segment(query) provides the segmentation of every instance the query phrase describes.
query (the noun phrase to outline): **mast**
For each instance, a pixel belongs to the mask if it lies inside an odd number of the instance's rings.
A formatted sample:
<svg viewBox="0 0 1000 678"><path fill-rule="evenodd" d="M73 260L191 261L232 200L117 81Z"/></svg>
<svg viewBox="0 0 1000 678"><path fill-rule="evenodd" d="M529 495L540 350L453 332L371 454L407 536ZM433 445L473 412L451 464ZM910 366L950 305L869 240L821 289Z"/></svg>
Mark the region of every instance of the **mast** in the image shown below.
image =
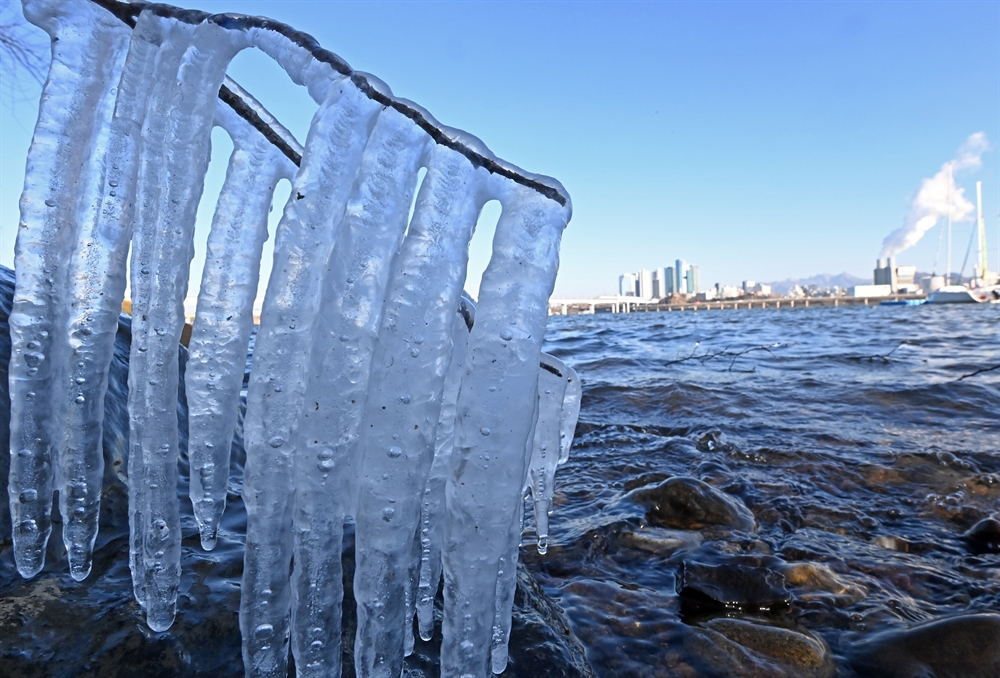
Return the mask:
<svg viewBox="0 0 1000 678"><path fill-rule="evenodd" d="M947 224L947 247L946 266L945 285L951 285L952 257L952 191L953 179L951 162L948 165L948 194L947 199L948 203Z"/></svg>
<svg viewBox="0 0 1000 678"><path fill-rule="evenodd" d="M980 284L985 284L985 279L987 271L987 257L985 229L985 225L982 208L982 182L978 181L976 186L977 192L977 207L978 249L976 278L981 280Z"/></svg>

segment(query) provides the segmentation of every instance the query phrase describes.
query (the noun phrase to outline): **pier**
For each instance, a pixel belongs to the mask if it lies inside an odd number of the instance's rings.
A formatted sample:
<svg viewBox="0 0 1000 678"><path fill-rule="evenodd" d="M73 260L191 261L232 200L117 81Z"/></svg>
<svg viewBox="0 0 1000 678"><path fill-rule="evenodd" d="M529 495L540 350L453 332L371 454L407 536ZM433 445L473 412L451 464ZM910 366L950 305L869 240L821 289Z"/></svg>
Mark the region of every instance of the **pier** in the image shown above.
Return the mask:
<svg viewBox="0 0 1000 678"><path fill-rule="evenodd" d="M839 296L791 298L787 297L726 299L709 301L689 301L674 303L662 303L658 300L650 300L634 297L612 296L592 298L554 298L549 300L549 315L612 313L659 312L770 309L788 309L818 307L860 306L878 305L883 301L910 300L924 299L923 295L909 294L894 294L875 297L861 297Z"/></svg>

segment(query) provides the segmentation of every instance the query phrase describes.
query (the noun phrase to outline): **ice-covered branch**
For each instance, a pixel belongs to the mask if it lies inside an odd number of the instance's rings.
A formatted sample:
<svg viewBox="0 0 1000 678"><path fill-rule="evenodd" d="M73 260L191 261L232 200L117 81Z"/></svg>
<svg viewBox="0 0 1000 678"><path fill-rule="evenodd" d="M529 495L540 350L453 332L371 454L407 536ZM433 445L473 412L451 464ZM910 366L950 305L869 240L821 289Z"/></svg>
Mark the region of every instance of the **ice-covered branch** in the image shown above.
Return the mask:
<svg viewBox="0 0 1000 678"><path fill-rule="evenodd" d="M248 517L240 618L247 675L285 675L291 650L299 675L339 675L341 658L342 539L345 518L357 522L357 674L398 676L413 645L413 613L425 638L433 632L433 599L445 572L444 675L480 675L504 669L528 470L543 550L555 467L566 459L579 404L579 379L551 357L538 362L562 231L570 217L569 199L557 181L529 174L497 158L475 137L441 125L417 105L395 97L377 78L356 71L305 34L268 19L103 0L25 0L26 16L53 37L53 59L28 164L16 252L17 288L10 320L13 340L10 499L17 567L26 578L40 571L51 526L51 494L58 488L70 571L78 581L90 573L103 471L101 423L115 328L130 254L132 333L129 379L129 524L133 588L151 629L164 632L174 620L180 576L178 362L196 214L208 168L212 125L226 129L235 144L211 226L186 372L191 498L204 549L214 548L226 500L232 444L269 210L277 181L290 178L292 190L278 227L247 393L243 495ZM303 145L225 73L231 58L249 46L266 53L319 104ZM503 205L479 308L463 296L470 240L483 204L493 198Z"/></svg>

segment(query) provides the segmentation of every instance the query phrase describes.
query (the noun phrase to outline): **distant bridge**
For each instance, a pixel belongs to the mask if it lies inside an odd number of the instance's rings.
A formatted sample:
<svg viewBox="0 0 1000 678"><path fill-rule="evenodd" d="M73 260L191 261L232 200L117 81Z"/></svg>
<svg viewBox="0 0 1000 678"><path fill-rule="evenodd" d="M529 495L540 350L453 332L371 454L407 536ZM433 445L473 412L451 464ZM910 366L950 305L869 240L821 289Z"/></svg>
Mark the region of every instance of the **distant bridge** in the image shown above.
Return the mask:
<svg viewBox="0 0 1000 678"><path fill-rule="evenodd" d="M793 308L828 306L878 305L881 301L915 299L922 299L924 295L902 294L874 297L850 297L846 296L791 298L755 298L747 297L706 301L687 301L675 303L661 303L661 300L621 296L605 296L594 298L554 298L549 300L549 315L607 313L658 312L738 309Z"/></svg>

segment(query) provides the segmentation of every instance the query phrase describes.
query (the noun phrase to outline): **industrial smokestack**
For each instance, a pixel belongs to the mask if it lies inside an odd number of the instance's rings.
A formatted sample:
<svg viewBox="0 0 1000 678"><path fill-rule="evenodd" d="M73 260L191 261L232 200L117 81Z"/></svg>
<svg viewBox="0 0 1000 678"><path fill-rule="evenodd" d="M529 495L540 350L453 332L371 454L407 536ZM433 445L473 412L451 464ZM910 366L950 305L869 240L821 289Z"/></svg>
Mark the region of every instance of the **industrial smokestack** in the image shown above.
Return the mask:
<svg viewBox="0 0 1000 678"><path fill-rule="evenodd" d="M880 256L893 256L917 243L940 219L950 217L953 222L965 220L975 208L964 196L964 190L955 186L953 171L981 167L981 155L991 147L984 132L978 132L971 135L959 150L957 158L943 164L939 172L930 178L924 179L912 202L911 207L902 227L892 232L885 238Z"/></svg>

